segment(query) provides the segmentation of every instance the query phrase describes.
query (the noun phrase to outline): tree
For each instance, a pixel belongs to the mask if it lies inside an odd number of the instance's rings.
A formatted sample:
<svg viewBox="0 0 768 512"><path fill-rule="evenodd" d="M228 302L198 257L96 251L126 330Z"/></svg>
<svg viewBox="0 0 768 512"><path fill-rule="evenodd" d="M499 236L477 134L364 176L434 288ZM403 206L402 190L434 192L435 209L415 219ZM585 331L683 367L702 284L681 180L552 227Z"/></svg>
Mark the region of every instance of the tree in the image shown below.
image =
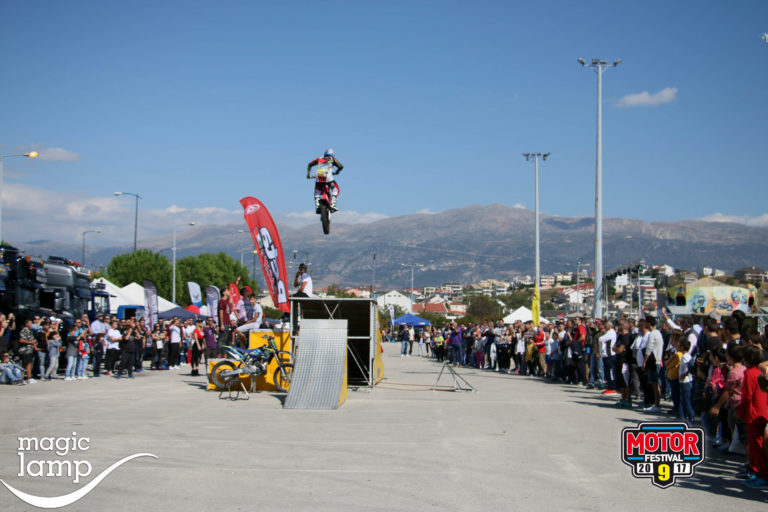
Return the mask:
<svg viewBox="0 0 768 512"><path fill-rule="evenodd" d="M248 268L223 252L217 253L204 253L197 256L185 257L177 262L177 299L180 304L187 304L191 303L186 283L190 281L198 283L202 287L213 285L221 289L227 286L230 282L234 283L240 276L239 288L247 285L255 292L259 289L255 280L251 279Z"/></svg>
<svg viewBox="0 0 768 512"><path fill-rule="evenodd" d="M327 294L334 297L339 298L357 298L357 296L351 293L345 291L335 284L332 284L327 287Z"/></svg>
<svg viewBox="0 0 768 512"><path fill-rule="evenodd" d="M510 294L499 297L507 306L510 310L515 310L522 306L529 307L532 301L533 294L533 290L514 292Z"/></svg>
<svg viewBox="0 0 768 512"><path fill-rule="evenodd" d="M503 307L495 299L482 295L472 297L472 301L468 305L467 315L481 320L496 319L500 318L503 314Z"/></svg>
<svg viewBox="0 0 768 512"><path fill-rule="evenodd" d="M444 316L434 313L425 312L419 316L427 320L431 323L433 327L440 328L444 326L448 321Z"/></svg>
<svg viewBox="0 0 768 512"><path fill-rule="evenodd" d="M197 256L187 257L177 261L176 278L176 287L177 303L182 305L191 303L186 281L196 282L202 287L214 285L222 289L241 276L239 286L249 285L256 292L259 286L249 277L247 268L221 251L216 254L204 253ZM133 252L115 256L108 265L105 277L120 287L135 282L141 285L146 278L154 282L160 296L170 299L172 292L172 264L165 255L146 249L140 249Z"/></svg>
<svg viewBox="0 0 768 512"><path fill-rule="evenodd" d="M172 267L171 263L165 255L146 249L139 249L133 252L118 255L113 258L107 267L107 278L118 286L122 287L134 282L143 285L143 281L147 279L154 282L160 296L171 297L171 283Z"/></svg>

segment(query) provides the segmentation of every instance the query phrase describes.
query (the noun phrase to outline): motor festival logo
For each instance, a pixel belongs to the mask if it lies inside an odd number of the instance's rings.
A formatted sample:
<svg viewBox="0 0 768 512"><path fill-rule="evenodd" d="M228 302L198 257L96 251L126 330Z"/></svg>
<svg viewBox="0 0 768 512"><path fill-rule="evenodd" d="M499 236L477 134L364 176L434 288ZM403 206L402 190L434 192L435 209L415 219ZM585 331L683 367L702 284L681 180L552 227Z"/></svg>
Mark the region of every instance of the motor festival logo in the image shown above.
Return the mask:
<svg viewBox="0 0 768 512"><path fill-rule="evenodd" d="M78 436L74 431L70 437L18 437L18 478L57 478L70 480L74 484L79 484L83 478L89 477L93 471L91 463L85 459L86 453L90 448L90 438ZM111 473L124 464L139 457L151 457L157 459L156 455L148 453L137 453L119 460L94 477L91 481L74 491L64 495L47 497L33 495L20 490L0 478L0 483L19 499L35 507L49 509L59 508L72 504L88 494Z"/></svg>
<svg viewBox="0 0 768 512"><path fill-rule="evenodd" d="M675 484L677 478L691 477L694 473L695 467L704 460L704 431L699 428L690 428L686 423L641 423L635 428L623 428L622 433L622 461L632 467L632 475L637 478L650 478L654 486L667 488Z"/></svg>

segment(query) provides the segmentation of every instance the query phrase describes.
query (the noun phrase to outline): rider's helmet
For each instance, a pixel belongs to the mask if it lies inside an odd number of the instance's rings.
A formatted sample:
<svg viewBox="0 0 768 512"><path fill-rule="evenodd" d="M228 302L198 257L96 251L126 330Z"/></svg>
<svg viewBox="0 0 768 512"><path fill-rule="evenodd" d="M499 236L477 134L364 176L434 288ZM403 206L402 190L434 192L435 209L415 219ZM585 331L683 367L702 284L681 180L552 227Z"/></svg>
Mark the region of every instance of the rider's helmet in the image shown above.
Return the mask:
<svg viewBox="0 0 768 512"><path fill-rule="evenodd" d="M334 158L335 156L334 150L330 148L326 150L324 154L324 158Z"/></svg>

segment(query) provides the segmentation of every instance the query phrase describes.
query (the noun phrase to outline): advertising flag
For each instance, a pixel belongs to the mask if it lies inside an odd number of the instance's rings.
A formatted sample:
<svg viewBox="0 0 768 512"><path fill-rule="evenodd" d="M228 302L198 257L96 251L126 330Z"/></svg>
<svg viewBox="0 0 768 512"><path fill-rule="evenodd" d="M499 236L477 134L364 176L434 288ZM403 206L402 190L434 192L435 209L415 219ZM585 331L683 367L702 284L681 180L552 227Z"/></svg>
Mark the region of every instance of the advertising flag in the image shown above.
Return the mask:
<svg viewBox="0 0 768 512"><path fill-rule="evenodd" d="M239 201L244 209L244 216L257 249L267 285L276 308L286 313L290 313L290 306L288 300L288 286L284 255L277 229L271 216L265 206L258 199L251 197L245 197Z"/></svg>
<svg viewBox="0 0 768 512"><path fill-rule="evenodd" d="M188 287L191 300L191 303L198 307L198 308L203 306L202 296L201 289L199 284L195 282L187 282Z"/></svg>
<svg viewBox="0 0 768 512"><path fill-rule="evenodd" d="M145 294L145 307L147 323L150 330L152 330L158 321L158 298L156 286L151 280L144 280L143 283Z"/></svg>
<svg viewBox="0 0 768 512"><path fill-rule="evenodd" d="M213 320L218 324L219 320L218 315L218 303L220 299L220 292L217 286L210 285L206 287L206 300L208 307L210 316L215 319Z"/></svg>
<svg viewBox="0 0 768 512"><path fill-rule="evenodd" d="M540 304L539 286L536 282L535 288L532 305L531 311L532 315L532 319L535 326L538 326L540 322Z"/></svg>

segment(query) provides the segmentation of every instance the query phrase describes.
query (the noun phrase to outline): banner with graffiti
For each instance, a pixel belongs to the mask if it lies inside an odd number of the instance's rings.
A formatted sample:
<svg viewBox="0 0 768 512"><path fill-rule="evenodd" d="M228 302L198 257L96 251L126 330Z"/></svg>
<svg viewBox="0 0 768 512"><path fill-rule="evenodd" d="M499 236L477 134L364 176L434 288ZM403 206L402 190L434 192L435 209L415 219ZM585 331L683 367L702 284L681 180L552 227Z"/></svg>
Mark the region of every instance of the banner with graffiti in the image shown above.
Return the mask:
<svg viewBox="0 0 768 512"><path fill-rule="evenodd" d="M290 306L288 300L288 287L285 261L282 248L277 229L271 216L261 201L252 197L245 197L239 201L244 209L244 216L255 244L268 288L276 308L286 313L290 312Z"/></svg>

